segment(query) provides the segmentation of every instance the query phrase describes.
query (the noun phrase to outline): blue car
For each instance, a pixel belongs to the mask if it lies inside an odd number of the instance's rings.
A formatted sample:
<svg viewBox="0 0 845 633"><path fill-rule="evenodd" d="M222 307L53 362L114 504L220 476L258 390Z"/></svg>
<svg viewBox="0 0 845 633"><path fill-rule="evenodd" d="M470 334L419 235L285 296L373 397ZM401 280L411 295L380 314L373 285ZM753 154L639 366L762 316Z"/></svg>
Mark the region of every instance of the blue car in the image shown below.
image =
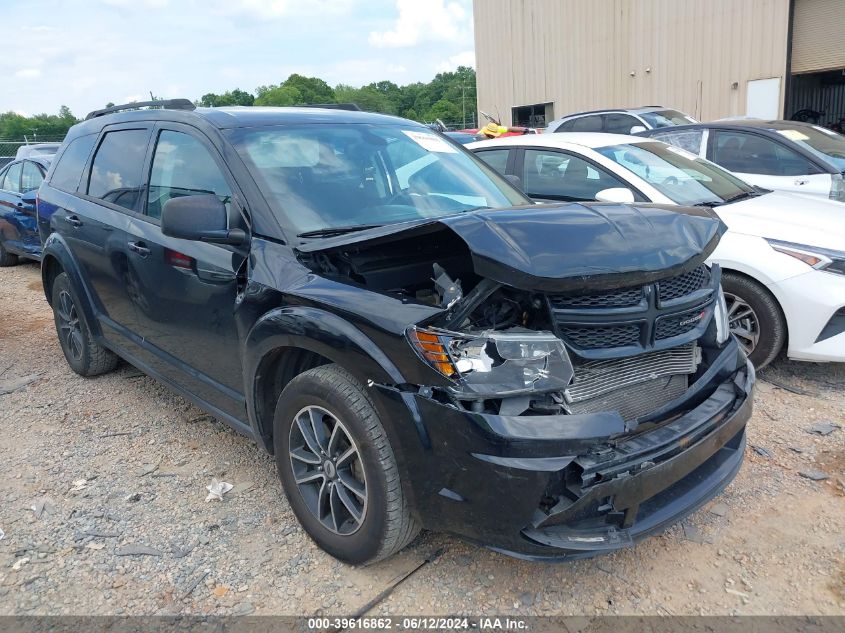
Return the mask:
<svg viewBox="0 0 845 633"><path fill-rule="evenodd" d="M33 156L23 160L14 161L0 171L0 267L15 265L21 257L41 261L41 245L38 232L36 212L36 194L48 170L52 156Z"/></svg>

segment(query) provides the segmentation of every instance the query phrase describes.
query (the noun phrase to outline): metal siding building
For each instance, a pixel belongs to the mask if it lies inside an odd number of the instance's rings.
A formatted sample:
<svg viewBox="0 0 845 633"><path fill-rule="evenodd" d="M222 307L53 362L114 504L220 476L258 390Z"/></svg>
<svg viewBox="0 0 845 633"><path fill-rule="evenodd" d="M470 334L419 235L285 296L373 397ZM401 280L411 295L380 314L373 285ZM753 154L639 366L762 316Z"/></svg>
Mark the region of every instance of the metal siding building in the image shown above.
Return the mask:
<svg viewBox="0 0 845 633"><path fill-rule="evenodd" d="M522 124L531 113L545 115L546 121L577 111L613 107L631 107L654 104L677 108L703 120L764 112L783 117L784 104L791 100L792 74L845 68L845 0L474 0L474 11L479 109L500 114L504 123L513 123L514 113ZM806 91L809 82L797 82Z"/></svg>

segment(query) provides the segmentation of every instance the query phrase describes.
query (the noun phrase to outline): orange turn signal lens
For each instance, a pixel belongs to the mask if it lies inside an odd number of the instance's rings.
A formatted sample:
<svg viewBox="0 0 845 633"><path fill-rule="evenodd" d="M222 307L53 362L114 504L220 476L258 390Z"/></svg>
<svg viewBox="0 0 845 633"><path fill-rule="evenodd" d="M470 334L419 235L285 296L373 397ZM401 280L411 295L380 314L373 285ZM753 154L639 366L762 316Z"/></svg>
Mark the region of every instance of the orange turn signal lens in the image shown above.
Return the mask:
<svg viewBox="0 0 845 633"><path fill-rule="evenodd" d="M440 373L447 377L452 377L457 374L457 371L452 363L451 358L446 348L437 334L429 331L418 329L412 329L409 333L409 339L417 348L423 358Z"/></svg>

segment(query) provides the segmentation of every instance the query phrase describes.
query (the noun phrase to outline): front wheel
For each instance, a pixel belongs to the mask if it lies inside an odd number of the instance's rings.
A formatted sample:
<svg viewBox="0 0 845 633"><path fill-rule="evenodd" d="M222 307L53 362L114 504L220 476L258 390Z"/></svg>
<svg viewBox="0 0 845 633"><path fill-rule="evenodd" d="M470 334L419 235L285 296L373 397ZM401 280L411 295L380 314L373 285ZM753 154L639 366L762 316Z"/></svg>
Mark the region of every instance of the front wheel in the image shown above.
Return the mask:
<svg viewBox="0 0 845 633"><path fill-rule="evenodd" d="M394 453L377 413L363 386L352 376L337 365L326 365L304 372L289 383L279 396L274 417L274 446L278 472L291 507L307 533L323 550L342 561L353 564L370 564L394 554L410 543L419 531L402 489Z"/></svg>
<svg viewBox="0 0 845 633"><path fill-rule="evenodd" d="M784 317L775 299L765 287L750 278L726 271L722 277L722 285L725 296L730 330L757 369L761 369L770 363L780 352L785 342L787 330Z"/></svg>

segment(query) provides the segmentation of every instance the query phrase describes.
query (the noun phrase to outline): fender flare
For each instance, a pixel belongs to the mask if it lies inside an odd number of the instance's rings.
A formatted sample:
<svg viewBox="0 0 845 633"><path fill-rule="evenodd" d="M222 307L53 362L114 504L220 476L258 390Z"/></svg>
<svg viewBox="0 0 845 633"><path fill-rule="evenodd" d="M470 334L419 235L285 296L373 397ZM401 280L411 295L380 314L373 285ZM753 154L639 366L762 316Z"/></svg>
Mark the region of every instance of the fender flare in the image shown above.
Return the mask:
<svg viewBox="0 0 845 633"><path fill-rule="evenodd" d="M97 341L102 340L102 331L94 309L94 298L88 285L84 281L84 276L81 271L81 267L73 255L64 238L54 232L46 240L43 247L41 263L41 270L42 284L47 302L51 305L52 298L48 290L48 270L51 264L51 260L56 260L63 270L68 276L73 287L82 301L80 307L86 323Z"/></svg>
<svg viewBox="0 0 845 633"><path fill-rule="evenodd" d="M348 321L333 313L318 308L303 306L287 306L269 311L254 323L244 341L243 368L248 417L256 437L264 438L265 444L269 434L263 431L257 408L257 385L261 363L270 354L282 348L300 349L318 354L349 371L365 385L370 381L392 385L405 383L404 378L398 368L370 338Z"/></svg>

